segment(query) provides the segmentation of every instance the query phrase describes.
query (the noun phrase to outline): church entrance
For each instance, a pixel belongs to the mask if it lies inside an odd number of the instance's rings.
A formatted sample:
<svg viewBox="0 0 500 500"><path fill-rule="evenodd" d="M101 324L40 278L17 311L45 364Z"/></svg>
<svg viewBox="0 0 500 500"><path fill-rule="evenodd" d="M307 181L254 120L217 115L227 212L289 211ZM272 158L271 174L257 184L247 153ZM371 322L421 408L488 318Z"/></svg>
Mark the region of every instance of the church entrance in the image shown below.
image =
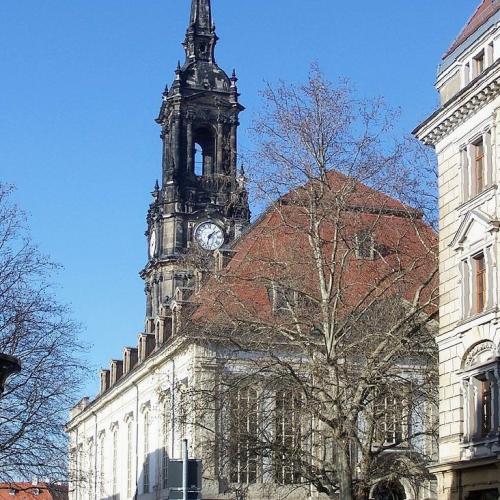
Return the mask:
<svg viewBox="0 0 500 500"><path fill-rule="evenodd" d="M391 481L390 482L386 481L381 483L377 485L373 493L373 500L405 500L406 498L405 490L399 482Z"/></svg>

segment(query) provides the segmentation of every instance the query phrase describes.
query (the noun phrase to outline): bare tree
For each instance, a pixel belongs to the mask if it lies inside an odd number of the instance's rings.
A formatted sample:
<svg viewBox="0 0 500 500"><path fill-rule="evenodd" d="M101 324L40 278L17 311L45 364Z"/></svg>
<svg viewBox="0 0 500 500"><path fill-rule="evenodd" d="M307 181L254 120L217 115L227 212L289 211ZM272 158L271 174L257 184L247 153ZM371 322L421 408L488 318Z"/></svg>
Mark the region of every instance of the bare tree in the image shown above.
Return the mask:
<svg viewBox="0 0 500 500"><path fill-rule="evenodd" d="M431 177L416 169L416 152L410 143L392 138L392 128L396 115L381 101L358 101L347 84L331 85L314 66L306 84L266 86L263 110L253 129L258 147L251 172L254 190L272 205L231 249L232 260L192 298L192 307L186 309L183 332L210 347L214 355L214 369L192 384L191 391L197 406L192 424L205 428L203 450L212 450L218 473L229 484L246 485L258 482L259 477L292 489L309 485L332 498L366 499L376 482L389 487L395 480L406 479L417 487L429 476L425 469L432 459L435 432L436 372L435 321L437 313L437 238L423 216L432 205L427 192Z"/></svg>
<svg viewBox="0 0 500 500"><path fill-rule="evenodd" d="M63 425L86 373L81 357L82 347L76 337L78 328L70 318L67 308L56 301L51 283L52 276L58 267L42 254L32 242L27 229L25 215L11 200L12 187L0 183L0 351L14 355L22 361L22 372L9 380L4 394L0 399L0 481L18 481L36 477L62 481L67 475L67 444Z"/></svg>

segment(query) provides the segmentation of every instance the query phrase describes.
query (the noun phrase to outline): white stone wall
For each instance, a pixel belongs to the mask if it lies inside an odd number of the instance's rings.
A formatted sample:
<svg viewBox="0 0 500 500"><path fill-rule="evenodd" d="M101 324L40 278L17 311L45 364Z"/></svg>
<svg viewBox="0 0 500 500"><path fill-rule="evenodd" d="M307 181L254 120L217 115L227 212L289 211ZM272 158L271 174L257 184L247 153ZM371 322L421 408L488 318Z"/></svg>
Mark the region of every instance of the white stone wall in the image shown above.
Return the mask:
<svg viewBox="0 0 500 500"><path fill-rule="evenodd" d="M163 446L163 398L166 391L174 395L174 406L177 386L192 379L192 369L194 354L194 346L170 355L166 354L149 358L133 373L99 398L68 424L71 450L83 449L83 462L78 469L83 469L78 482L71 489L70 500L86 500L113 497L124 499L134 497L137 482L138 493L146 500L157 498L157 492L161 487L162 454ZM193 430L188 427L184 436L174 420L172 424L169 439L169 450L170 458L182 458L182 440L187 437L192 452L195 446ZM143 474L144 454L144 421L146 412L149 416L149 450L150 490L149 494L144 494ZM127 494L128 470L127 464L128 432L128 421L132 422L133 445L132 450L132 496ZM118 435L118 449L116 469L117 473L116 490L113 492L113 432L116 428ZM94 479L88 470L89 462L89 446L97 443L97 453L93 452ZM101 469L101 445L104 441L104 467ZM88 478L93 479L94 486L89 487ZM101 486L101 474L104 474L104 482Z"/></svg>
<svg viewBox="0 0 500 500"><path fill-rule="evenodd" d="M439 479L439 499L467 498L469 492L498 486L489 479L499 452L500 394L498 357L500 353L499 311L500 293L498 262L500 254L499 243L500 157L500 26L492 21L481 36L471 38L462 48L462 53L449 56L444 62L437 84L443 98L443 107L419 127L417 134L420 139L436 148L439 173L440 256L440 326L437 340L439 349L440 405L440 428L439 465L434 469ZM471 153L480 136L484 138L487 178L486 187L477 196L467 192L466 184L471 185L470 173L475 160ZM483 251L486 258L486 307L479 313L471 308L474 298L474 276L470 273L473 258ZM482 395L478 386L481 380L491 380L491 417L485 418ZM474 59L482 52L485 58L484 72L478 75L473 72ZM458 71L461 75L460 89L451 97L450 81ZM492 423L491 429L482 436L478 430L483 419ZM461 472L456 472L456 462L461 462ZM500 488L500 469L497 482Z"/></svg>

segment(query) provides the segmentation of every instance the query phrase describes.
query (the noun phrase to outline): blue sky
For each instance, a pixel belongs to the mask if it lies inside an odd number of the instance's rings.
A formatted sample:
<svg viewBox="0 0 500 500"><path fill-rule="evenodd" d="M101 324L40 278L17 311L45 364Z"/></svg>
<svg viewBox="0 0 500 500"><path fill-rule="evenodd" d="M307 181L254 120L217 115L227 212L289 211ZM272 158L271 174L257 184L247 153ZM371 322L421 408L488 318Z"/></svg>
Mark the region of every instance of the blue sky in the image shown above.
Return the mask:
<svg viewBox="0 0 500 500"><path fill-rule="evenodd" d="M17 185L16 201L30 213L31 232L43 251L65 267L57 278L59 300L71 304L76 320L83 324L85 339L92 345L89 358L95 370L121 356L123 345L135 345L137 333L143 329L144 307L143 285L138 274L146 259L145 216L155 178L160 177L161 148L156 118L165 82L170 85L177 60L183 58L182 42L187 24L190 0L0 0L0 180ZM391 105L401 107L400 133L408 133L437 106L437 97L433 87L439 60L480 0L356 0L213 0L214 15L220 40L217 52L219 64L227 71L237 68L242 102L248 110L241 116L240 147L249 147L245 130L260 106L258 94L264 81L303 80L311 62L317 59L328 78L348 77L363 96L384 96ZM97 375L88 383L87 392L92 395L97 389Z"/></svg>

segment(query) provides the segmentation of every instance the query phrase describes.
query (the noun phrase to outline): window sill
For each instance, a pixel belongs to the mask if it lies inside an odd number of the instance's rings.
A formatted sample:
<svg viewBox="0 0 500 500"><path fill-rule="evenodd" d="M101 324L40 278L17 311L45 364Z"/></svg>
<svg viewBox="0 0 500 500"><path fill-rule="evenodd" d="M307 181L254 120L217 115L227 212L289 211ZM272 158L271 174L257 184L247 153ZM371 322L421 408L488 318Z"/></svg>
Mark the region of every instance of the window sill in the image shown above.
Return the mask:
<svg viewBox="0 0 500 500"><path fill-rule="evenodd" d="M459 205L456 210L462 215L476 208L492 198L498 187L496 183L484 189L481 193L476 195Z"/></svg>

